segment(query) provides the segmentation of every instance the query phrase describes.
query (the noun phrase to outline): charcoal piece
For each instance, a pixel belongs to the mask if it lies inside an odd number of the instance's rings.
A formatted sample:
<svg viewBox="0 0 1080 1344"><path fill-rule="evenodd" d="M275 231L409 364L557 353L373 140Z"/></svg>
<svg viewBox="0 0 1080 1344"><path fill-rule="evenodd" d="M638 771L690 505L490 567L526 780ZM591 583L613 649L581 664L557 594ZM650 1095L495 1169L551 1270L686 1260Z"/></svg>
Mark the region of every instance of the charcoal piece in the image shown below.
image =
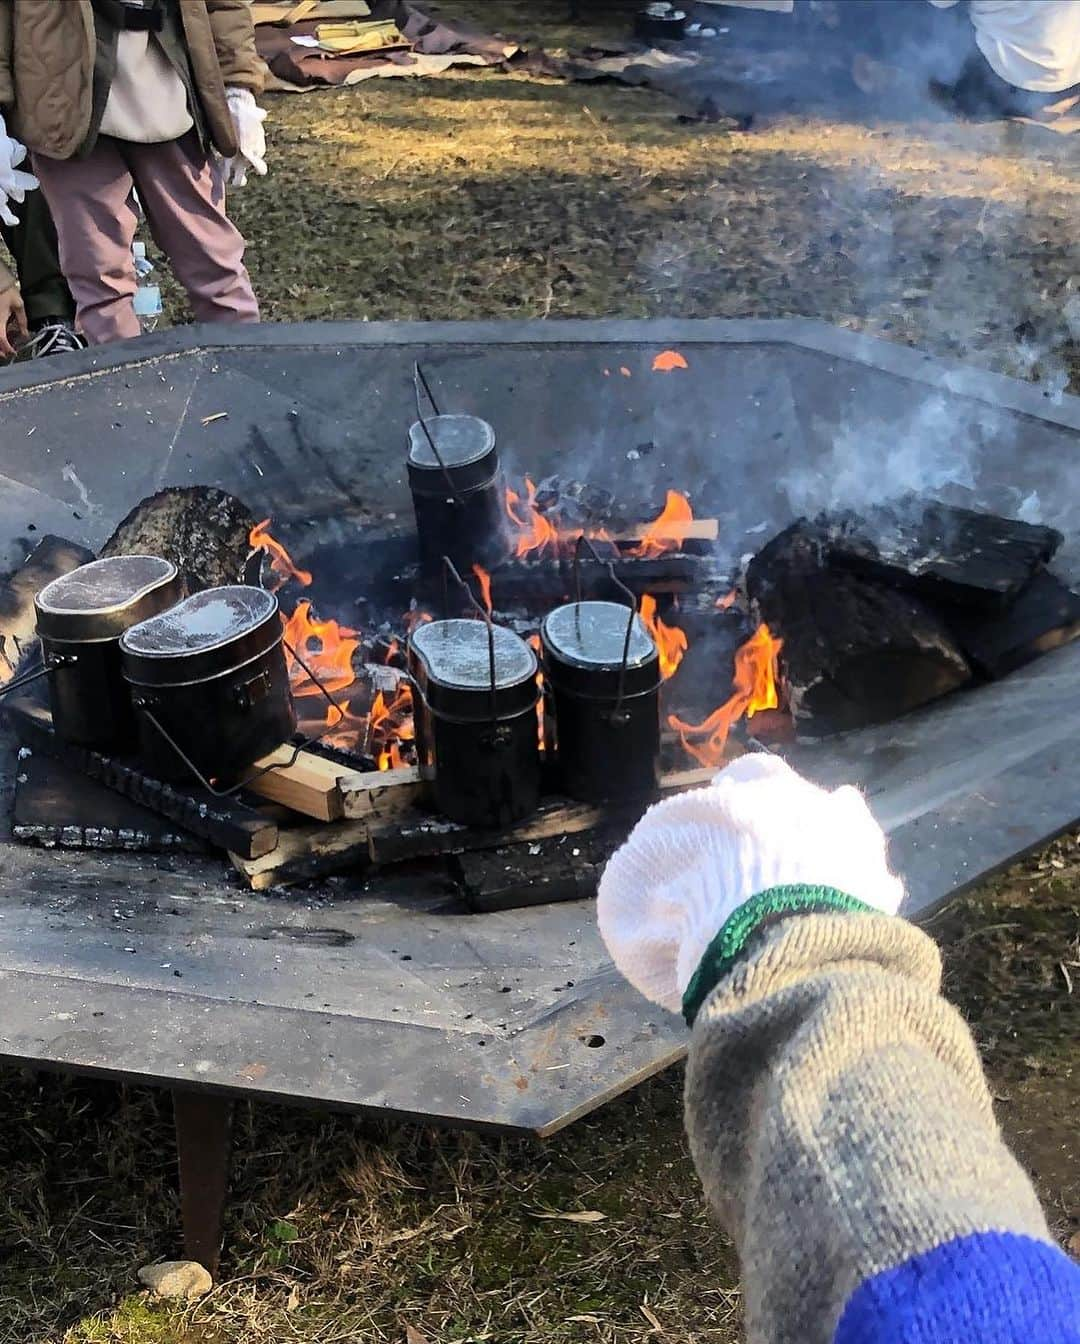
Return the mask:
<svg viewBox="0 0 1080 1344"><path fill-rule="evenodd" d="M13 834L22 841L48 846L153 852L206 852L207 846L195 837L144 806L137 804L98 782L45 755L33 752L19 761L14 801Z"/></svg>
<svg viewBox="0 0 1080 1344"><path fill-rule="evenodd" d="M34 597L47 584L93 559L93 552L83 546L52 535L46 535L38 543L20 568L0 582L0 684L7 683L15 674L21 659L30 646L37 647Z"/></svg>
<svg viewBox="0 0 1080 1344"><path fill-rule="evenodd" d="M626 825L594 835L555 838L532 844L514 845L492 851L460 854L451 859L451 866L465 902L473 912L492 912L594 897L604 864L626 834Z"/></svg>
<svg viewBox="0 0 1080 1344"><path fill-rule="evenodd" d="M205 486L169 487L140 502L119 525L101 551L102 557L129 554L153 554L173 562L183 576L189 592L244 581L250 549L249 536L256 521L241 501L219 489Z"/></svg>
<svg viewBox="0 0 1080 1344"><path fill-rule="evenodd" d="M950 627L960 646L974 665L988 677L997 678L1080 636L1080 597L1047 571L1043 570L1032 579L1005 613L988 615L961 609L947 614Z"/></svg>
<svg viewBox="0 0 1080 1344"><path fill-rule="evenodd" d="M825 534L831 560L875 580L916 593L929 601L968 605L985 611L1002 611L1054 554L1064 538L1056 530L931 501L909 498L855 513L824 515L815 521Z"/></svg>
<svg viewBox="0 0 1080 1344"><path fill-rule="evenodd" d="M782 638L781 669L792 715L801 736L821 736L891 720L966 683L971 675L968 664L943 621L914 596L869 581L847 570L829 568L821 536L814 525L801 521L780 534L751 561L747 573L748 590L772 632Z"/></svg>

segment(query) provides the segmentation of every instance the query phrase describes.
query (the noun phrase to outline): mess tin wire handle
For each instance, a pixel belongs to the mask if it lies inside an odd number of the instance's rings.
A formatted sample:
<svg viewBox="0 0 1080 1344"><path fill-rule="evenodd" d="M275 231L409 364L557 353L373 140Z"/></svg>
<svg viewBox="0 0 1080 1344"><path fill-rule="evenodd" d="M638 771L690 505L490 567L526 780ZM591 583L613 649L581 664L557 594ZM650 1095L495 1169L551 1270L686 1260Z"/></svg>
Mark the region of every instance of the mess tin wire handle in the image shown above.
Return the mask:
<svg viewBox="0 0 1080 1344"><path fill-rule="evenodd" d="M294 746L289 759L259 768L228 789L218 789L206 778L149 708L144 705L138 706L141 712L203 788L213 796L219 798L226 798L234 795L265 775L277 770L288 769L294 765L302 751L316 744L341 723L345 716L345 710L325 687L293 646L283 639L283 646L307 675L323 697L338 714L338 719L329 721L320 733L309 737Z"/></svg>
<svg viewBox="0 0 1080 1344"><path fill-rule="evenodd" d="M576 595L575 610L576 629L579 641L581 637L580 612L582 601L581 554L583 549L587 549L595 561L605 568L613 585L629 600L629 615L624 640L615 705L612 711L613 716L620 714L625 696L625 687L631 641L637 613L637 599L627 585L616 575L613 562L600 556L590 538L582 533L575 544L573 563Z"/></svg>

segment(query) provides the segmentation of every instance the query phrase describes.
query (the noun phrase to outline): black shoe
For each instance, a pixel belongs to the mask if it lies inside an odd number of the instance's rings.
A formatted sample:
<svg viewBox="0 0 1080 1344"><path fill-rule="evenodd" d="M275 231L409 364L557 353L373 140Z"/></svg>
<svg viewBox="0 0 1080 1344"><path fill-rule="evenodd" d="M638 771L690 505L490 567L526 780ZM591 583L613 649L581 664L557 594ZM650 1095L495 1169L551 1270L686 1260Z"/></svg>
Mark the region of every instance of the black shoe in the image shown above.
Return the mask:
<svg viewBox="0 0 1080 1344"><path fill-rule="evenodd" d="M29 339L18 349L16 361L32 360L59 354L78 351L86 348L88 343L75 329L71 323L60 319L51 319L36 325Z"/></svg>

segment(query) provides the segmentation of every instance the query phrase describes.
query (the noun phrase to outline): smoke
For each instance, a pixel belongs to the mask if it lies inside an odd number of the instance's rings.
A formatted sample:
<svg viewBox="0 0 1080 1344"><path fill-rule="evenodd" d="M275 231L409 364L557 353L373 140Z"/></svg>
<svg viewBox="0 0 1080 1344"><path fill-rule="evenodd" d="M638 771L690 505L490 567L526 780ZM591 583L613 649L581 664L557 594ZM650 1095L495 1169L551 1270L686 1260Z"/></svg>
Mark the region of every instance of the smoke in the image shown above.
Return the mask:
<svg viewBox="0 0 1080 1344"><path fill-rule="evenodd" d="M833 437L823 456L786 474L779 484L794 515L841 509L859 510L908 495L942 495L950 486L973 492L976 487L975 459L978 445L975 435L957 433L955 404L949 396L939 393L917 406L906 422L866 421L846 425Z"/></svg>

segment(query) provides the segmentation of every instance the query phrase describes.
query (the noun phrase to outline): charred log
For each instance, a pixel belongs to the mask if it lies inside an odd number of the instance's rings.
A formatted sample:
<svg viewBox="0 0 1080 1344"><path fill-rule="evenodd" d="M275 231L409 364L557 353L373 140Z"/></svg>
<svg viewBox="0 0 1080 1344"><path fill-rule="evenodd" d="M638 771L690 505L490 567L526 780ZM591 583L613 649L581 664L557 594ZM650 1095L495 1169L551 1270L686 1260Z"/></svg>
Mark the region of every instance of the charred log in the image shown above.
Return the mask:
<svg viewBox="0 0 1080 1344"><path fill-rule="evenodd" d="M909 591L927 600L969 606L989 612L1003 610L1053 556L1064 538L1057 530L939 503L911 498L874 508L864 513L825 516L816 521L826 537L830 560L870 578Z"/></svg>
<svg viewBox="0 0 1080 1344"><path fill-rule="evenodd" d="M943 621L912 595L877 585L847 570L830 568L824 539L814 526L800 521L779 535L752 560L747 573L748 590L773 633L784 639L781 663L791 711L801 735L825 735L887 721L962 686L971 676L968 664Z"/></svg>
<svg viewBox="0 0 1080 1344"><path fill-rule="evenodd" d="M961 647L974 665L988 677L998 678L1026 664L1039 656L1080 636L1080 597L1046 570L1037 574L1005 613L992 615L960 610L948 615L950 626Z"/></svg>
<svg viewBox="0 0 1080 1344"><path fill-rule="evenodd" d="M0 583L0 684L6 683L14 676L27 649L36 644L36 616L34 601L36 594L49 583L94 558L93 552L80 545L48 534L42 538L21 567Z"/></svg>
<svg viewBox="0 0 1080 1344"><path fill-rule="evenodd" d="M183 575L189 591L244 581L249 552L249 535L256 521L241 501L223 491L212 487L170 487L144 500L127 515L102 549L102 557L129 554L150 554L172 561Z"/></svg>

